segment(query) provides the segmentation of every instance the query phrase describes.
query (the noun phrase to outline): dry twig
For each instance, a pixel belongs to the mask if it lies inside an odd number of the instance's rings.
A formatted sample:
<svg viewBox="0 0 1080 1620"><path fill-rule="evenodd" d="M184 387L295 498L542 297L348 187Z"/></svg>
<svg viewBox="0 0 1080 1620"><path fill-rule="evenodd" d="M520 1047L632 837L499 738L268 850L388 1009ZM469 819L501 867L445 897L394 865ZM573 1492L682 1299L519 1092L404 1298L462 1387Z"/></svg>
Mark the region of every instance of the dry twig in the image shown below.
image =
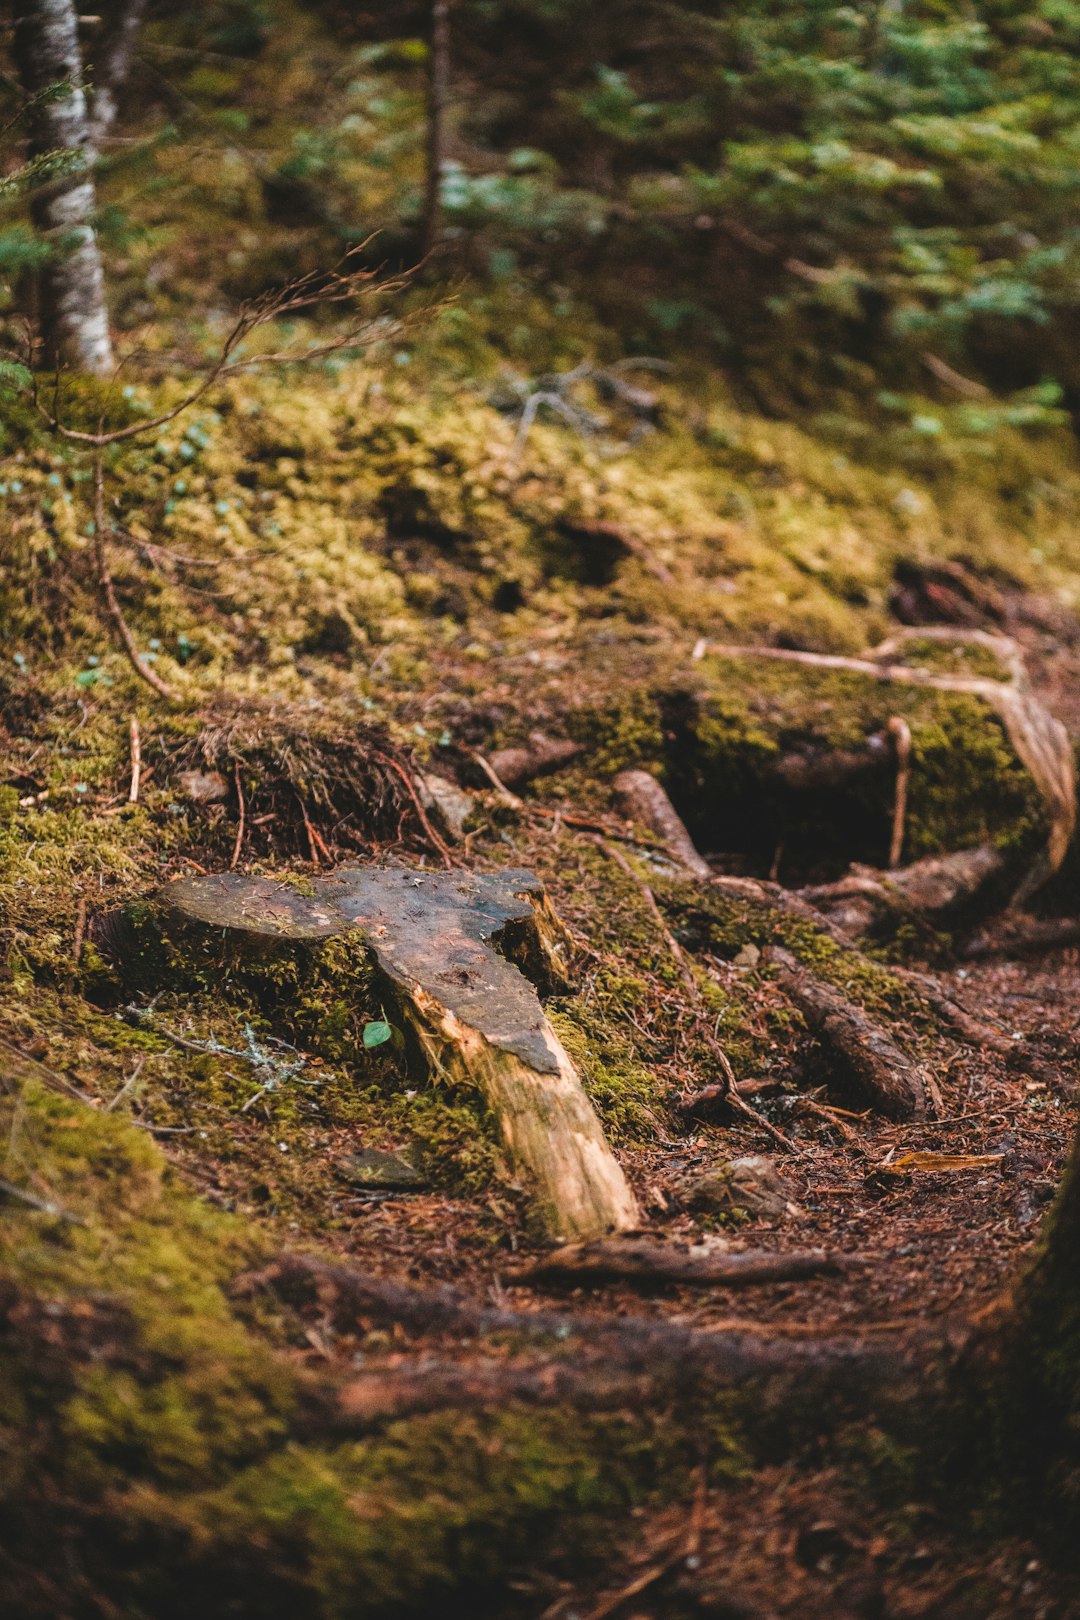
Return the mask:
<svg viewBox="0 0 1080 1620"><path fill-rule="evenodd" d="M129 728L131 771L128 803L133 804L138 804L141 776L142 754L140 733L137 717L133 714L130 719Z"/></svg>
<svg viewBox="0 0 1080 1620"><path fill-rule="evenodd" d="M103 458L99 450L93 460L93 498L94 520L93 550L98 583L109 614L115 626L126 655L137 674L161 696L172 702L177 695L155 672L140 654L133 634L120 605L108 560L106 529Z"/></svg>
<svg viewBox="0 0 1080 1620"><path fill-rule="evenodd" d="M239 761L234 759L234 778L238 802L238 825L230 865L230 870L234 870L239 862L245 834L246 809L241 777Z"/></svg>

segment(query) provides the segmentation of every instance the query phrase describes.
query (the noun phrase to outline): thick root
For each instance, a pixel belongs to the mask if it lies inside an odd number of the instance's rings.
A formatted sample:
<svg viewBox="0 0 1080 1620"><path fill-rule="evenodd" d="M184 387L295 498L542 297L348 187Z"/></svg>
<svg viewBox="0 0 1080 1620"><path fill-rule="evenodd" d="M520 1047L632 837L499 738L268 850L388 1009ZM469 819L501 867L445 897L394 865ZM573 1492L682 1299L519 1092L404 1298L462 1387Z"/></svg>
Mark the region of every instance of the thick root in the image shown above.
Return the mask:
<svg viewBox="0 0 1080 1620"><path fill-rule="evenodd" d="M889 1035L837 991L800 965L789 952L770 946L765 959L778 969L778 982L786 997L799 1009L811 1031L833 1061L839 1085L876 1110L893 1119L923 1118L938 1101L936 1088L924 1070L902 1052Z"/></svg>

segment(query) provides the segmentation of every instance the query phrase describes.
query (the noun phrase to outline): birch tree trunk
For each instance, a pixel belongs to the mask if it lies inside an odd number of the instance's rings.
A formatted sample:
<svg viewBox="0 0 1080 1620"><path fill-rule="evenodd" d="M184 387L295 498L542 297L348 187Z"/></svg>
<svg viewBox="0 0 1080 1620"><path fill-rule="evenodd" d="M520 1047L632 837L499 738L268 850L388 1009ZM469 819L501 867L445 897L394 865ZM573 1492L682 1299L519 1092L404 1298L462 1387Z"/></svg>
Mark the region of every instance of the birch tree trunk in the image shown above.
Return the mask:
<svg viewBox="0 0 1080 1620"><path fill-rule="evenodd" d="M114 369L100 255L94 228L95 194L92 173L94 156L86 94L83 85L76 12L70 0L25 0L15 28L15 57L24 90L31 99L31 144L34 155L63 151L78 153L81 160L68 172L40 186L30 197L34 224L53 248L52 256L42 272L40 318L44 363L51 368L61 365L102 377ZM63 92L53 97L43 95L50 87L63 84Z"/></svg>

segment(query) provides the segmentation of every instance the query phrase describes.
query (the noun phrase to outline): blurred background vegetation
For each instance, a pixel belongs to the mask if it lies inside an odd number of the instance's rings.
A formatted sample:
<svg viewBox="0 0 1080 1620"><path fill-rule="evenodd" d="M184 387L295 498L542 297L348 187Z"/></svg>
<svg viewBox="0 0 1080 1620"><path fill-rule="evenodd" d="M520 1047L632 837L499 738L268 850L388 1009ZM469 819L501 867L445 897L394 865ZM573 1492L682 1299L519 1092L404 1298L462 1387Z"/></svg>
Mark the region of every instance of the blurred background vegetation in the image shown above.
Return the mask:
<svg viewBox="0 0 1080 1620"><path fill-rule="evenodd" d="M412 298L424 306L453 291L435 326L442 359L467 376L506 361L528 372L641 353L720 368L751 409L775 417L810 414L816 428L857 448L885 435L915 451L942 437L984 438L1002 427L1061 426L1080 409L1080 87L1076 69L1080 7L1071 0L879 0L687 5L680 0L493 0L353 5L339 0L156 0L148 6L96 169L99 232L114 327L132 343L199 345L240 300L329 263L362 243L365 262L400 270L426 258ZM24 188L9 185L0 233L0 294L9 350L33 311L32 274L48 250L28 224ZM445 114L434 142L430 127L433 11L444 19ZM79 20L88 81L123 4ZM26 100L9 60L2 84L8 122ZM5 137L8 177L26 160L18 121ZM432 162L438 179L437 218L431 215Z"/></svg>

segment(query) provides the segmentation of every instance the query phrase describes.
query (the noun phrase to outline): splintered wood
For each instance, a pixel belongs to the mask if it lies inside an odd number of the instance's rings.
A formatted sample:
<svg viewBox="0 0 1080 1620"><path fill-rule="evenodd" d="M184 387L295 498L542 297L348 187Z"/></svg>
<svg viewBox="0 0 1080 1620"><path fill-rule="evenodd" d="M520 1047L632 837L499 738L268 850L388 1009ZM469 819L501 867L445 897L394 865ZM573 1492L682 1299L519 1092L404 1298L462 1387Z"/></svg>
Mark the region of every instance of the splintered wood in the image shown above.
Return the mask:
<svg viewBox="0 0 1080 1620"><path fill-rule="evenodd" d="M637 1225L635 1202L570 1059L542 1010L535 986L562 980L561 929L535 877L521 870L487 874L373 868L343 870L311 881L305 894L286 882L234 874L187 876L168 885L156 896L165 920L224 932L261 949L274 940L319 942L351 933L371 953L387 982L402 1023L412 1032L430 1073L478 1089L495 1116L511 1159L531 1182L546 1229L553 1238L584 1240Z"/></svg>

